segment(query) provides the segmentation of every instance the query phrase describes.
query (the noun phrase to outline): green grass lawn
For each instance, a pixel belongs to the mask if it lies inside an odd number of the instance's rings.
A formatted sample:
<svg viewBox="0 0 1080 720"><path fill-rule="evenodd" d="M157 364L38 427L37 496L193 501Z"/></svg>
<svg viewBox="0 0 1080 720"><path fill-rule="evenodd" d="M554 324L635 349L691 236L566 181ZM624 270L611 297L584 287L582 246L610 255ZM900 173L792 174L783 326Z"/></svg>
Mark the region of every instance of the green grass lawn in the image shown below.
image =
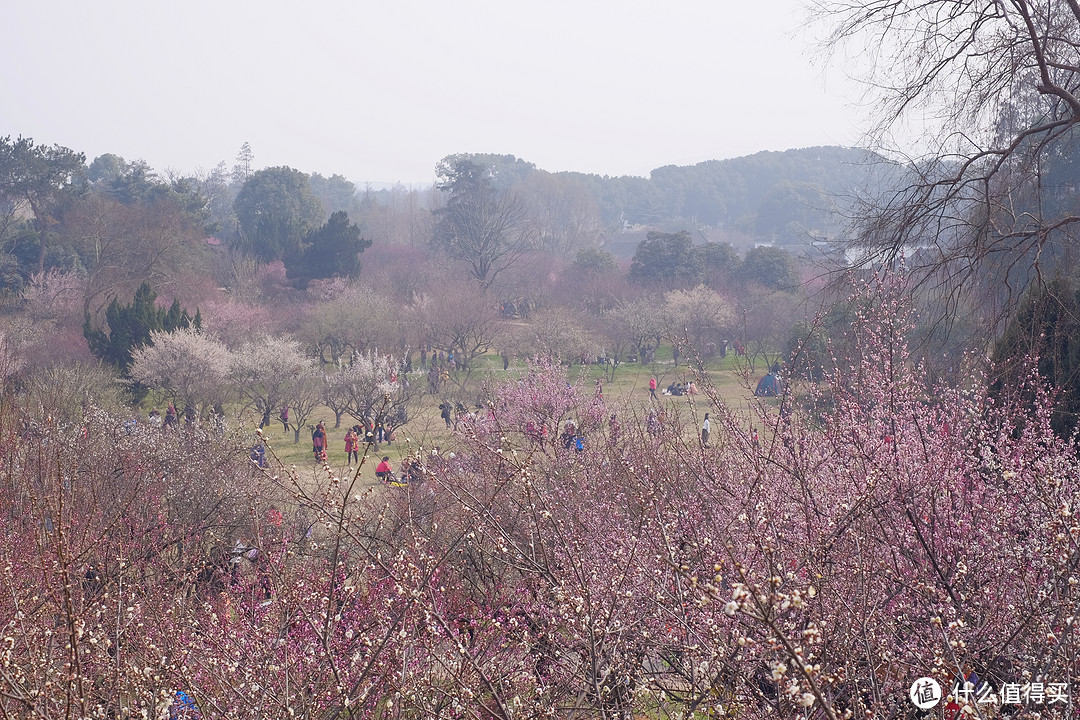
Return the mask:
<svg viewBox="0 0 1080 720"><path fill-rule="evenodd" d="M657 397L670 416L674 413L685 426L688 435L696 433L704 414L711 409L707 388L736 412L746 407L758 378L764 371L760 366L751 374L745 359L733 355L712 359L704 365L704 375L691 369L682 357L678 366L673 364L669 347L661 347L653 364L623 363L612 370L598 365L579 365L568 368L568 379L589 392L600 378L606 403L622 417L644 418L652 404L648 389L650 377L657 377ZM373 470L383 456L388 456L396 471L404 457L430 451L437 445L443 453L453 452L459 440L441 419L438 406L443 399L460 400L471 409L484 382L500 382L525 370L525 363L513 363L506 372L497 354L479 359L466 380L462 372L447 391L438 395L423 394L419 408L405 425L395 430L395 441L368 449L368 458L361 456L360 479L365 486L378 484ZM263 432L271 454L286 467L295 466L301 476L314 477L322 468L315 463L308 428L301 429L299 442L275 420ZM333 427L334 413L327 407L312 413L308 423L323 422L327 430L328 454L330 466L343 475L349 473L344 446L345 433L357 421L343 416L340 427ZM700 390L696 396L664 396L662 392L671 382L694 380ZM258 419L253 412L241 419L245 429L254 434ZM417 372L409 377L417 386L426 387L425 373Z"/></svg>
<svg viewBox="0 0 1080 720"><path fill-rule="evenodd" d="M368 485L376 485L375 468L382 457L387 456L396 471L404 457L420 452L427 452L437 446L443 451L451 451L455 441L452 432L446 430L444 421L440 418L436 396L425 395L419 412L405 425L395 430L395 440L388 444L379 444L378 449L361 446L361 479ZM264 436L273 453L286 467L295 465L298 471L303 473L320 471L321 466L315 463L309 432L306 428L301 430L299 443L295 443L293 431L285 433L280 422L264 429ZM322 421L326 427L329 465L344 475L348 470L344 441L347 429L357 422L350 417L343 417L340 428L333 428L334 413L325 407L322 412L314 412L310 420L312 424ZM368 454L365 460L365 449Z"/></svg>

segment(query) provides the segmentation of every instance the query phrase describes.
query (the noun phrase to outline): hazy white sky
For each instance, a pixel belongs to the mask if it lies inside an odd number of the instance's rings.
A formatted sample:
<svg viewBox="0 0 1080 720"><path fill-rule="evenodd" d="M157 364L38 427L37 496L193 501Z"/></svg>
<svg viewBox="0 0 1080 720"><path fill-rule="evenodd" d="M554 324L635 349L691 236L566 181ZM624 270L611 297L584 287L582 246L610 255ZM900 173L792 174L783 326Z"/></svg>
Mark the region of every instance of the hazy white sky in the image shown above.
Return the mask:
<svg viewBox="0 0 1080 720"><path fill-rule="evenodd" d="M288 165L307 172L339 173L354 181L430 182L439 158L457 152L512 153L547 170L646 175L652 168L803 146L858 143L861 132L858 88L845 80L843 68L824 67L808 34L797 32L804 18L800 0L753 3L740 0L690 0L662 3L634 0L456 1L200 0L168 4L141 0L7 0L0 35L0 133L84 151L88 160L107 151L185 173L209 169L224 159L231 167L242 143L251 143L256 167Z"/></svg>

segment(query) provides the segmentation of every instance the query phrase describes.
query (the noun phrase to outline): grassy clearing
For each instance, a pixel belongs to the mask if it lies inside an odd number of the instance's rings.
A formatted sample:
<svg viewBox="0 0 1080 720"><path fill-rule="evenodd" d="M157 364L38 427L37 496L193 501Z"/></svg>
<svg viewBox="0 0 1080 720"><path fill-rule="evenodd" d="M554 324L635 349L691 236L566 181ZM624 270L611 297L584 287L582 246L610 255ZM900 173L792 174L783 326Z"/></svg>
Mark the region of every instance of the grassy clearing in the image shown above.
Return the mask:
<svg viewBox="0 0 1080 720"><path fill-rule="evenodd" d="M763 371L760 366L751 374L745 359L731 355L710 360L704 367L704 379L682 360L677 367L672 361L669 347L658 350L655 362L648 364L621 364L613 370L595 365L569 367L568 379L589 392L600 379L607 405L622 418L643 419L654 405L648 390L650 377L656 376L658 385L657 398L669 417L684 424L688 436L695 434L704 415L711 407L705 388L710 385L720 399L735 411L745 410L752 395L752 388ZM396 429L394 442L367 449L367 458L362 453L359 479L364 486L379 484L373 470L383 456L388 456L394 468L399 468L404 457L439 447L442 453L453 452L460 438L445 427L437 406L445 399L460 400L471 408L485 383L498 383L525 371L525 364L515 362L505 372L498 356L492 355L479 360L466 378L461 372L444 394L423 394L418 410L405 426ZM314 461L308 429L301 429L299 442L276 419L263 431L270 453L286 467L295 467L301 477L315 477L322 467ZM310 423L324 422L327 430L329 464L341 475L349 474L344 445L345 433L356 421L346 415L338 428L333 428L334 414L329 408L322 408L311 415ZM701 391L695 396L664 396L662 392L670 383L694 380ZM253 412L241 419L244 427L254 433L259 418ZM408 376L415 387L426 387L426 373L418 371Z"/></svg>

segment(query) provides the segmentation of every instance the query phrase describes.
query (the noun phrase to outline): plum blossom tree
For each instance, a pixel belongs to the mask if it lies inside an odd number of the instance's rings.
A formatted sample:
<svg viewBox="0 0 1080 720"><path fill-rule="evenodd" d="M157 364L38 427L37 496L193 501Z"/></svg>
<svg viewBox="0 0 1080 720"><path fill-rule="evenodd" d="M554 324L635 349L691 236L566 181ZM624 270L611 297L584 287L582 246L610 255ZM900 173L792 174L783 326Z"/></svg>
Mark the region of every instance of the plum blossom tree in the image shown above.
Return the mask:
<svg viewBox="0 0 1080 720"><path fill-rule="evenodd" d="M591 333L587 317L566 308L555 307L543 309L534 313L528 324L515 329L513 345L515 354L521 357L533 357L572 362L585 358L591 361L602 354L602 345Z"/></svg>
<svg viewBox="0 0 1080 720"><path fill-rule="evenodd" d="M698 507L687 515L700 518L695 537L701 564L689 570L706 618L714 604L737 623L731 636L710 632L714 649L732 652L744 668L760 668L759 701L777 709L807 707L834 718L863 713L896 717L908 711L906 691L916 676L932 675L945 687L973 672L999 690L1003 684L1075 676L1071 623L1061 623L1062 603L1070 603L1077 551L1070 518L1076 495L1075 448L1052 437L1046 395L1033 406L993 404L983 391L931 389L905 349L911 315L891 292L884 292L857 318L855 354L808 400L829 400L831 412L782 412L762 403L758 420L773 431L761 447L748 442L731 414L724 420L740 448L706 478L728 496L722 508ZM1011 427L1018 415L1029 418L1021 434ZM1040 710L1030 704L1020 713Z"/></svg>
<svg viewBox="0 0 1080 720"><path fill-rule="evenodd" d="M32 432L18 432L13 414L0 415L1 501L0 587L0 710L12 717L164 716L182 690L205 717L452 718L599 717L908 718L916 714L907 694L917 677L933 677L944 689L946 713L1041 718L1072 713L1070 688L1080 674L1075 613L1078 600L1080 464L1074 440L1057 437L1050 426L1054 406L1036 371L1018 377L1032 392L993 400L979 374L958 388L935 386L906 348L914 318L900 285L888 279L857 290L849 355L824 365L824 376L780 398L728 405L699 377L717 440L703 447L696 426L671 406L667 433L651 434L633 404L615 406L551 362L532 365L494 390L487 411L458 429L454 455L411 455L422 472L403 488L366 488L359 473L341 478L329 466L312 478L278 466L261 472L245 459L250 438L198 436L200 454L179 434L148 433L92 407L73 419L41 417ZM537 444L527 434L528 421L563 427L572 419L583 445ZM949 688L968 678L996 696L983 704ZM394 367L384 355L365 359L379 373Z"/></svg>
<svg viewBox="0 0 1080 720"><path fill-rule="evenodd" d="M634 299L624 299L617 302L613 308L604 314L611 322L613 326L611 332L632 346L641 362L646 362L649 355L649 349L655 350L666 333L668 325L661 296L642 296Z"/></svg>
<svg viewBox="0 0 1080 720"><path fill-rule="evenodd" d="M146 387L163 391L172 399L188 407L205 406L221 407L233 392L228 372L235 359L222 343L190 328L169 332L155 331L150 334L151 343L133 352L129 379Z"/></svg>
<svg viewBox="0 0 1080 720"><path fill-rule="evenodd" d="M742 295L743 306L739 315L736 319L738 334L744 344L747 356L752 372L761 361L769 368L776 361L790 334L799 310L801 300L798 296L778 291L769 291L758 287Z"/></svg>
<svg viewBox="0 0 1080 720"><path fill-rule="evenodd" d="M83 361L45 362L26 366L25 370L17 376L20 392L12 398L26 424L31 427L51 417L56 421L76 422L90 406L105 409L111 412L126 407L128 402L122 395L122 387L115 372L95 360Z"/></svg>
<svg viewBox="0 0 1080 720"><path fill-rule="evenodd" d="M301 370L287 385L283 393L283 404L289 407L289 423L294 432L294 443L299 443L302 428L306 426L314 411L322 405L324 398L325 375L314 363L310 363Z"/></svg>
<svg viewBox="0 0 1080 720"><path fill-rule="evenodd" d="M267 427L271 422L271 414L281 408L290 385L296 378L307 371L314 365L314 361L303 353L299 342L285 337L267 335L246 343L233 355L230 365L230 377L243 397L260 412L260 427Z"/></svg>
<svg viewBox="0 0 1080 720"><path fill-rule="evenodd" d="M401 362L391 355L381 354L374 350L354 354L349 365L340 367L337 372L330 376L328 392L335 394L344 412L361 421L385 422L397 427L408 420L415 400L407 385Z"/></svg>
<svg viewBox="0 0 1080 720"><path fill-rule="evenodd" d="M341 277L308 289L314 301L297 318L294 330L295 336L315 353L324 362L337 363L343 359L347 360L353 352L364 352L390 336L389 326L394 310L390 299L368 287L350 283Z"/></svg>
<svg viewBox="0 0 1080 720"><path fill-rule="evenodd" d="M23 298L31 315L40 320L60 320L78 316L85 290L85 282L77 273L54 270L32 275L23 291Z"/></svg>
<svg viewBox="0 0 1080 720"><path fill-rule="evenodd" d="M456 365L468 369L473 361L490 350L498 341L502 326L498 311L486 294L474 286L446 282L438 285L415 301L413 309L429 343L436 348L453 354Z"/></svg>
<svg viewBox="0 0 1080 720"><path fill-rule="evenodd" d="M211 578L205 573L213 545L251 533L246 498L252 489L244 457L233 443L207 437L202 454L191 454L186 438L141 430L123 431L119 418L90 407L76 424L50 416L16 440L10 415L4 417L5 477L0 525L8 539L0 549L4 594L0 604L0 620L4 628L4 673L0 674L0 706L7 716L80 717L163 713L177 687L186 684L182 668L186 652L180 636L169 637L168 629L190 600L200 606L194 591Z"/></svg>
<svg viewBox="0 0 1080 720"><path fill-rule="evenodd" d="M340 428L341 419L348 413L351 406L349 389L350 381L348 374L340 372L343 366L335 370L330 370L323 372L321 388L322 403L334 413L335 418L334 429Z"/></svg>
<svg viewBox="0 0 1080 720"><path fill-rule="evenodd" d="M439 528L456 542L473 576L467 617L476 637L498 625L524 653L483 656L482 675L529 681L529 709L569 708L621 717L651 706L671 715L698 712L784 717L804 709L825 718L909 715L908 689L917 676L932 675L947 689L973 672L1000 692L1004 686L1055 685L1056 699L1078 669L1071 618L1079 549L1072 517L1078 490L1075 447L1055 437L1049 426L1052 406L1044 392L1036 405L997 404L971 389L932 388L905 349L911 314L888 287L871 288L854 324L854 354L824 384L808 387L804 403L760 404L750 419L722 405L712 407L725 442L705 449L680 432L651 439L636 424L613 438L598 421L608 409L552 373L546 382L509 383L493 411L467 430L473 440L438 475L440 491L453 500L439 507ZM538 453L521 431L536 412L545 417L575 415L590 429L585 451ZM1022 715L1044 709L1027 699L1009 709ZM768 430L760 443L749 434L750 421ZM523 688L506 685L505 692L520 698Z"/></svg>
<svg viewBox="0 0 1080 720"><path fill-rule="evenodd" d="M200 307L203 318L203 331L218 339L230 348L237 348L252 337L270 333L280 315L274 312L267 306L263 306L233 299L226 300L209 300Z"/></svg>
<svg viewBox="0 0 1080 720"><path fill-rule="evenodd" d="M716 337L733 326L736 318L735 308L728 299L702 284L690 289L670 291L665 296L665 309L668 320L671 324L671 331L675 337L687 337L695 348L703 348L707 336Z"/></svg>

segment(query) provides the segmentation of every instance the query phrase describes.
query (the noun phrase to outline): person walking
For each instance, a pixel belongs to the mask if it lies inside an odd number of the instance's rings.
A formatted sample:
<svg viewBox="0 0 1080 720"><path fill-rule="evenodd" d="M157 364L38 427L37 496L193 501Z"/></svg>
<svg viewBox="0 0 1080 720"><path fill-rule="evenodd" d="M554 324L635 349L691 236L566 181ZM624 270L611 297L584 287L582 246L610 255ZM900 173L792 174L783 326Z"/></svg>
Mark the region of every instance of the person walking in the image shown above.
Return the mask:
<svg viewBox="0 0 1080 720"><path fill-rule="evenodd" d="M653 377L650 378L649 385L649 391L652 398L657 399L655 394L657 387L657 381L654 375Z"/></svg>
<svg viewBox="0 0 1080 720"><path fill-rule="evenodd" d="M355 428L349 428L344 439L348 465L351 469L353 465L354 459L358 464L358 451L359 439Z"/></svg>
<svg viewBox="0 0 1080 720"><path fill-rule="evenodd" d="M709 413L705 413L704 420L701 429L701 442L703 447L708 447L708 443L711 427L710 418Z"/></svg>
<svg viewBox="0 0 1080 720"><path fill-rule="evenodd" d="M312 434L313 451L316 462L326 462L326 446L327 439L323 423L319 422Z"/></svg>

